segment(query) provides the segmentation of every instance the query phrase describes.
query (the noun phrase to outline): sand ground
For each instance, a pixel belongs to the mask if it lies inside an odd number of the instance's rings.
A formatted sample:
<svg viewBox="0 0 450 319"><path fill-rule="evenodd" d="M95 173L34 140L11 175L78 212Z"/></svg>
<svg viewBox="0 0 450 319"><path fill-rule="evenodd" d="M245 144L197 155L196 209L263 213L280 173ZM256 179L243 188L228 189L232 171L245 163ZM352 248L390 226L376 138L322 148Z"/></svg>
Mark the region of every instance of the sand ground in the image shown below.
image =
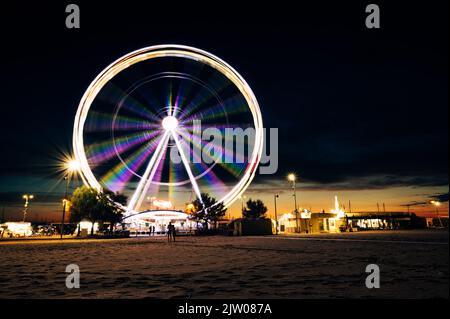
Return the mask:
<svg viewBox="0 0 450 319"><path fill-rule="evenodd" d="M0 298L258 298L449 298L449 262L448 231L387 231L380 232L312 235L308 236L228 237L180 237L178 242L169 244L163 237L102 240L0 241ZM378 289L367 289L365 285L365 266L375 263L380 267L382 286ZM77 264L80 268L81 287L77 289L67 289L65 284L66 274L65 269L68 264Z"/></svg>

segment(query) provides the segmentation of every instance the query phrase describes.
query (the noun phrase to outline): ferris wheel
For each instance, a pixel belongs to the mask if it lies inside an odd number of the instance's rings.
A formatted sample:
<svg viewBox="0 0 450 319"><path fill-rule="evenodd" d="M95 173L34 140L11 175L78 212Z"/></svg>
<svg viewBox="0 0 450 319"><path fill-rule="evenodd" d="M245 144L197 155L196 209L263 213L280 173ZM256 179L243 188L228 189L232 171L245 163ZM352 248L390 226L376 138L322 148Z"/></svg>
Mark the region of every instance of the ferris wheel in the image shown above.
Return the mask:
<svg viewBox="0 0 450 319"><path fill-rule="evenodd" d="M208 193L227 207L242 195L254 177L263 149L263 128L261 112L256 97L247 83L239 73L228 64L213 54L193 47L178 45L157 45L136 50L118 59L104 69L89 85L79 104L74 123L73 142L74 155L80 166L80 175L86 185L101 191L106 189L129 194L127 215L142 211L147 196L180 197L183 201L193 194L202 202L202 193ZM253 131L242 141L246 147L237 147L237 136L229 133L245 132L249 129ZM232 137L232 141L223 141L226 136Z"/></svg>

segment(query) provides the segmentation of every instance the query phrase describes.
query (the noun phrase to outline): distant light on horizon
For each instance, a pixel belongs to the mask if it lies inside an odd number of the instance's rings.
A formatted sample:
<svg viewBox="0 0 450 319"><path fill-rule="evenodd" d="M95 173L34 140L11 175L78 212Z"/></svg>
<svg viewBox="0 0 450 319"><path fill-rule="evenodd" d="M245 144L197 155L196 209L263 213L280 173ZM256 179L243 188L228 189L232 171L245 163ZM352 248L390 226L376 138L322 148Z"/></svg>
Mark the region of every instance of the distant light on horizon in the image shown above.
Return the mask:
<svg viewBox="0 0 450 319"><path fill-rule="evenodd" d="M288 180L292 182L296 181L296 175L294 173L290 173L289 175L288 173Z"/></svg>
<svg viewBox="0 0 450 319"><path fill-rule="evenodd" d="M431 201L431 205L432 204L435 206L439 206L442 204L438 201L433 201L435 200Z"/></svg>

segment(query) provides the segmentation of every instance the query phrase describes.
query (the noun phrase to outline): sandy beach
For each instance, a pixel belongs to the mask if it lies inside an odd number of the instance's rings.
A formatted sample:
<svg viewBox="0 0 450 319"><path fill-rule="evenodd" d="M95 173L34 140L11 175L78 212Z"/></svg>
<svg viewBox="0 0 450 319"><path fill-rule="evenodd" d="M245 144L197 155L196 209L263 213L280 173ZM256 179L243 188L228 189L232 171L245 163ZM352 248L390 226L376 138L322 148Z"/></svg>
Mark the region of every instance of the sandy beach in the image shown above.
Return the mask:
<svg viewBox="0 0 450 319"><path fill-rule="evenodd" d="M448 259L448 231L386 231L377 232L315 235L295 237L291 236L245 237L180 237L176 243L167 243L165 237L147 237L111 240L0 241L0 298L264 298L449 298ZM378 264L381 274L381 288L368 290L365 285L365 267L369 264ZM77 289L67 289L65 284L66 274L65 269L68 264L77 264L80 268L81 287Z"/></svg>

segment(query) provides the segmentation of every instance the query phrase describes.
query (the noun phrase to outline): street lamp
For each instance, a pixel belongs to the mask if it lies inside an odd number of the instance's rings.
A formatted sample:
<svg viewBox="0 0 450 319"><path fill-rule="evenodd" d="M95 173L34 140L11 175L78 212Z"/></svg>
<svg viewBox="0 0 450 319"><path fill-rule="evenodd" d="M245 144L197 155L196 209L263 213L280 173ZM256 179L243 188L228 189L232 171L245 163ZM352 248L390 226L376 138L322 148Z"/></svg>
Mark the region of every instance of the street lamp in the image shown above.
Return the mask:
<svg viewBox="0 0 450 319"><path fill-rule="evenodd" d="M431 205L432 203L435 207L437 217L439 221L440 226L443 227L443 225L439 215L439 212L438 207L442 204L438 201L433 201L435 200L431 201Z"/></svg>
<svg viewBox="0 0 450 319"><path fill-rule="evenodd" d="M244 195L243 195L241 196L240 197L241 203L241 207L242 217L244 217L244 199L248 198Z"/></svg>
<svg viewBox="0 0 450 319"><path fill-rule="evenodd" d="M274 207L275 212L276 226L276 235L278 235L278 224L277 209L277 199L279 196L280 195L276 194L274 196L274 201L275 209Z"/></svg>
<svg viewBox="0 0 450 319"><path fill-rule="evenodd" d="M72 173L78 171L80 168L79 162L75 160L69 160L66 164L66 170Z"/></svg>
<svg viewBox="0 0 450 319"><path fill-rule="evenodd" d="M61 225L61 229L60 236L61 240L63 238L64 230L65 215L67 204L68 198L68 191L70 180L71 175L79 170L80 166L78 162L75 160L70 160L65 163L66 173L64 177L64 180L66 180L65 190L65 194L63 200L62 218Z"/></svg>
<svg viewBox="0 0 450 319"><path fill-rule="evenodd" d="M188 203L190 204L187 204L185 210L188 214L192 214L194 211L195 207L192 203Z"/></svg>
<svg viewBox="0 0 450 319"><path fill-rule="evenodd" d="M300 232L299 229L298 211L297 207L296 188L296 180L297 178L295 174L294 173L290 173L287 177L288 181L290 181L292 184L293 191L294 203L295 208L294 211L296 218L296 231L297 233Z"/></svg>
<svg viewBox="0 0 450 319"><path fill-rule="evenodd" d="M23 222L25 222L28 208L29 206L29 201L33 199L34 199L34 195L29 194L25 194L21 197L25 200L24 204L23 217Z"/></svg>

